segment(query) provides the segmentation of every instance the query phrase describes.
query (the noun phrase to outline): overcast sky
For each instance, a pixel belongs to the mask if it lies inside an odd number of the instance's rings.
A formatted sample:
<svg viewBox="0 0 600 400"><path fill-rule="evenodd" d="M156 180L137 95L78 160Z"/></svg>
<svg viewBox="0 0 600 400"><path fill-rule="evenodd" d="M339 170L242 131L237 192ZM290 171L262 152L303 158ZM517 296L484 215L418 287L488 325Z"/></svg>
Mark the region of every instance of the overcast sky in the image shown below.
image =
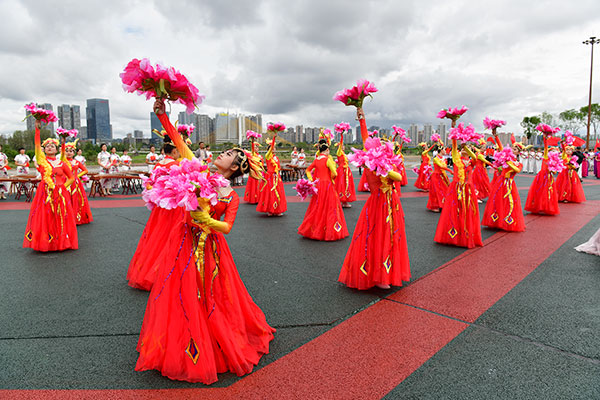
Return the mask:
<svg viewBox="0 0 600 400"><path fill-rule="evenodd" d="M434 115L443 107L465 105L471 109L463 119L483 131L482 118L507 119L509 131L519 132L522 117L547 111L554 113L588 104L590 47L580 43L592 35L600 36L600 4L598 0L558 1L373 1L331 0L273 1L269 0L205 1L188 0L150 1L44 1L0 0L0 135L23 129L24 104L32 101L43 103L81 105L84 119L86 98L109 98L114 136L121 137L137 128L149 136L149 114L153 104L139 96L123 92L118 74L132 58L144 58L177 68L207 96L197 112L211 114L226 110L248 114L263 113L263 121L281 121L287 125L328 126L344 120L355 126L353 109L331 99L335 91L352 86L359 77L373 81L380 91L364 106L368 124L388 127L394 124L407 128L412 123L438 123ZM600 70L596 68L596 88L600 87ZM600 90L595 88L593 102L599 102ZM185 111L183 106L173 105L172 112ZM596 65L600 64L600 48L597 51Z"/></svg>

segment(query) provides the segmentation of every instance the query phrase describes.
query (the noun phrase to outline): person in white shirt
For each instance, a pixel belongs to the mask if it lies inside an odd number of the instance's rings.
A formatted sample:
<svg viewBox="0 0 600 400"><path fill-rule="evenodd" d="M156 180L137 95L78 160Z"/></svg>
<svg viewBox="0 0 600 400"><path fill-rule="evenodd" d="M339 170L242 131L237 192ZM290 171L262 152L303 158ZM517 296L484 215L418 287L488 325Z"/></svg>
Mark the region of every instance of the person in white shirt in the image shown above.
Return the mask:
<svg viewBox="0 0 600 400"><path fill-rule="evenodd" d="M25 155L25 150L23 147L19 148L19 154L17 154L14 158L15 163L17 167L17 173L20 174L29 174L29 167L31 159L30 158L26 153Z"/></svg>
<svg viewBox="0 0 600 400"><path fill-rule="evenodd" d="M148 165L148 172L152 172L154 168L158 161L158 156L155 152L155 146L151 144L150 148L150 152L147 154L145 163Z"/></svg>
<svg viewBox="0 0 600 400"><path fill-rule="evenodd" d="M298 165L298 156L299 154L295 145L291 153L291 160L290 164L293 168L294 167Z"/></svg>
<svg viewBox="0 0 600 400"><path fill-rule="evenodd" d="M536 168L534 173L536 174L540 172L542 167L543 155L543 153L542 152L538 150L536 153Z"/></svg>
<svg viewBox="0 0 600 400"><path fill-rule="evenodd" d="M161 151L159 155L158 156L158 161L159 163L165 159L165 153L164 148L161 148Z"/></svg>
<svg viewBox="0 0 600 400"><path fill-rule="evenodd" d="M212 158L213 154L210 150L210 145L207 145L206 147L207 159L204 161L208 164L210 164L214 161L213 160Z"/></svg>
<svg viewBox="0 0 600 400"><path fill-rule="evenodd" d="M300 149L300 151L298 155L298 162L297 166L301 168L304 168L305 166L306 154L304 153L304 149Z"/></svg>
<svg viewBox="0 0 600 400"><path fill-rule="evenodd" d="M130 156L128 154L128 150L124 150L123 153L124 154L120 157L120 161L122 165L122 170L126 172L131 170L131 166L132 160Z"/></svg>
<svg viewBox="0 0 600 400"><path fill-rule="evenodd" d="M77 161L78 161L84 165L86 164L86 160L84 156L82 154L82 149L78 149L77 151L77 155L73 158Z"/></svg>
<svg viewBox="0 0 600 400"><path fill-rule="evenodd" d="M208 159L208 150L207 150L204 142L200 142L199 144L199 148L195 151L194 156L201 161L204 161Z"/></svg>
<svg viewBox="0 0 600 400"><path fill-rule="evenodd" d="M2 151L2 147L0 144L0 177L7 178L8 176L8 157ZM6 194L8 191L8 185L4 183L0 183L0 199L6 199Z"/></svg>
<svg viewBox="0 0 600 400"><path fill-rule="evenodd" d="M118 174L119 172L120 160L120 156L117 154L115 146L111 148L110 161L110 166L109 173L112 174ZM118 190L120 180L118 179L111 179L110 186L111 184L111 189L116 190Z"/></svg>

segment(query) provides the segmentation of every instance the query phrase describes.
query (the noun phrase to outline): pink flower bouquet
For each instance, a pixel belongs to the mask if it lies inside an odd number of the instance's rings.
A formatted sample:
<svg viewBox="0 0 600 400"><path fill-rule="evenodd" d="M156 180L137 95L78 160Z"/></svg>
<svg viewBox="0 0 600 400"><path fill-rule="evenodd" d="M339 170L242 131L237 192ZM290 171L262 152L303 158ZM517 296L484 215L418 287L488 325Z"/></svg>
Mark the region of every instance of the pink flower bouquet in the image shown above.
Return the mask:
<svg viewBox="0 0 600 400"><path fill-rule="evenodd" d="M437 114L437 118L444 119L442 118L447 118L452 120L456 120L462 116L467 110L468 112L468 108L463 105L461 108L456 107L454 108L443 109Z"/></svg>
<svg viewBox="0 0 600 400"><path fill-rule="evenodd" d="M286 126L282 123L270 123L268 124L267 125L267 130L268 132L277 133L285 130L286 128Z"/></svg>
<svg viewBox="0 0 600 400"><path fill-rule="evenodd" d="M210 174L207 165L196 159L189 160L184 159L179 166L174 166L169 170L162 168L154 169L149 178L142 178L145 188L142 196L148 208L152 209L156 206L167 209L173 209L177 207L182 207L188 211L196 210L199 205L198 198L203 198L214 206L218 200L217 188L229 186L229 181L219 174Z"/></svg>
<svg viewBox="0 0 600 400"><path fill-rule="evenodd" d="M571 131L566 130L564 134L564 140L567 145L572 146L575 140L574 136Z"/></svg>
<svg viewBox="0 0 600 400"><path fill-rule="evenodd" d="M488 117L486 117L483 121L484 127L487 129L495 129L504 125L506 125L506 121L502 120L493 120Z"/></svg>
<svg viewBox="0 0 600 400"><path fill-rule="evenodd" d="M495 151L493 156L494 160L491 165L495 168L508 168L509 166L508 162L516 162L516 157L514 153L511 148L507 146L508 147L504 147L502 151Z"/></svg>
<svg viewBox="0 0 600 400"><path fill-rule="evenodd" d="M550 172L559 173L565 168L565 166L561 157L561 153L557 151L550 151L548 154L548 168Z"/></svg>
<svg viewBox="0 0 600 400"><path fill-rule="evenodd" d="M392 126L395 136L399 136L401 141L405 143L410 143L411 141L411 139L406 135L406 131L405 130L401 128L396 126Z"/></svg>
<svg viewBox="0 0 600 400"><path fill-rule="evenodd" d="M365 146L364 150L360 150L352 148L353 153L348 156L349 161L356 167L365 167L369 169L379 176L387 176L388 173L393 170L393 166L399 164L401 160L400 156L395 154L394 149L394 143L387 141L383 141L377 137L369 137L365 142Z"/></svg>
<svg viewBox="0 0 600 400"><path fill-rule="evenodd" d="M468 141L477 143L483 136L482 134L476 133L472 125L470 124L465 127L463 123L459 123L457 127L451 129L449 135L448 134L449 139L453 139L460 140L464 142L468 142Z"/></svg>
<svg viewBox="0 0 600 400"><path fill-rule="evenodd" d="M256 132L251 130L247 130L246 134L246 138L249 140L251 140L258 139L262 137L262 134Z"/></svg>
<svg viewBox="0 0 600 400"><path fill-rule="evenodd" d="M195 126L192 124L187 125L185 124L180 124L177 126L178 132L182 135L191 136L194 130L195 130Z"/></svg>
<svg viewBox="0 0 600 400"><path fill-rule="evenodd" d="M336 93L333 97L334 100L340 101L347 106L352 105L356 107L362 107L364 99L366 96L372 97L371 93L377 92L378 90L373 83L365 79L361 79L357 81L357 85L352 87L351 89L345 89Z"/></svg>
<svg viewBox="0 0 600 400"><path fill-rule="evenodd" d="M130 93L136 92L140 95L145 95L147 100L153 97L167 99L185 105L187 113L191 114L197 106L201 104L205 97L199 94L199 90L187 80L187 78L177 70L172 67L165 67L159 64L153 66L147 58L140 60L134 59L130 61L120 75L123 85L124 90Z"/></svg>
<svg viewBox="0 0 600 400"><path fill-rule="evenodd" d="M56 130L57 135L66 139L73 138L75 138L78 134L78 130L76 129L66 130L68 129L63 129L62 127L58 127Z"/></svg>
<svg viewBox="0 0 600 400"><path fill-rule="evenodd" d="M343 134L349 131L351 127L350 124L349 124L345 122L340 122L342 123L335 124L334 127L335 132L342 134Z"/></svg>
<svg viewBox="0 0 600 400"><path fill-rule="evenodd" d="M327 128L323 129L320 136L321 136L326 139L327 139L330 143L333 138L333 136L331 130Z"/></svg>
<svg viewBox="0 0 600 400"><path fill-rule="evenodd" d="M575 169L579 168L578 157L574 155L570 158L569 162Z"/></svg>
<svg viewBox="0 0 600 400"><path fill-rule="evenodd" d="M546 124L539 124L535 129L540 132L541 132L545 135L551 136L560 131L560 130L559 126L554 128Z"/></svg>
<svg viewBox="0 0 600 400"><path fill-rule="evenodd" d="M58 119L53 111L39 108L33 103L29 103L31 104L25 105L25 109L30 112L30 113L35 119L47 124L51 122L57 122Z"/></svg>
<svg viewBox="0 0 600 400"><path fill-rule="evenodd" d="M303 202L307 197L317 194L318 190L315 183L319 180L311 181L307 179L299 179L296 184L294 188L297 192L297 194Z"/></svg>
<svg viewBox="0 0 600 400"><path fill-rule="evenodd" d="M433 142L440 142L441 140L441 138L439 134L435 134L435 133L431 135L430 140Z"/></svg>

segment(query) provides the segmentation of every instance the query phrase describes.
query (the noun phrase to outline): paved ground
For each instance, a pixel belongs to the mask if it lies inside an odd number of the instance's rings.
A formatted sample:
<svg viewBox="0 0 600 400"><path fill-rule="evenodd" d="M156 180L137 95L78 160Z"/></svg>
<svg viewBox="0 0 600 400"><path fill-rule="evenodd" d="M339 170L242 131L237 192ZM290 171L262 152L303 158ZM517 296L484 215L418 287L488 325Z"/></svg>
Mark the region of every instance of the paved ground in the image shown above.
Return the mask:
<svg viewBox="0 0 600 400"><path fill-rule="evenodd" d="M154 372L135 373L135 347L148 293L129 288L124 280L128 265L149 213L136 195L92 200L95 223L79 228L80 250L45 254L20 248L28 211L24 202L0 202L0 214L3 227L0 233L1 271L0 294L0 398L362 398L503 399L526 398L600 398L600 258L575 252L573 247L587 240L600 226L600 180L585 179L586 204L560 204L561 215L553 217L526 216L527 232L509 234L483 229L484 248L468 250L434 244L433 237L439 215L425 210L426 195L413 189L414 174L410 172L409 186L402 191L413 280L404 288L358 292L337 284L337 276L351 238L330 244L303 239L296 232L308 203L298 202L291 184L285 185L290 207L284 218L268 218L256 213L253 206L242 204L233 230L227 238L242 279L271 324L278 330L270 352L253 373L243 378L223 373L212 387L171 381ZM362 194L353 207L344 211L351 232L366 198ZM516 179L523 203L533 176L521 175Z"/></svg>

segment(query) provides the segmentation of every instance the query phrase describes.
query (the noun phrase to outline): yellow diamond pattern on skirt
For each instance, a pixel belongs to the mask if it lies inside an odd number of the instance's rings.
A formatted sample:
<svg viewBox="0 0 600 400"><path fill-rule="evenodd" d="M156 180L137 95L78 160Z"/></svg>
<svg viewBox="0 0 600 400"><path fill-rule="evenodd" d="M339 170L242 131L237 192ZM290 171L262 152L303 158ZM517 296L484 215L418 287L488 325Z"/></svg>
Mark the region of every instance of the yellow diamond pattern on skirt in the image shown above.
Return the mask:
<svg viewBox="0 0 600 400"><path fill-rule="evenodd" d="M32 240L32 231L28 231L25 236L28 240L29 241L31 242Z"/></svg>
<svg viewBox="0 0 600 400"><path fill-rule="evenodd" d="M340 232L340 231L342 227L340 223L338 222L336 222L334 226L334 230L335 228L336 232Z"/></svg>
<svg viewBox="0 0 600 400"><path fill-rule="evenodd" d="M197 363L199 356L199 352L193 338L190 338L190 341L185 351L186 353L190 358L193 362L195 364Z"/></svg>
<svg viewBox="0 0 600 400"><path fill-rule="evenodd" d="M278 205L278 203L276 202L273 203L273 208L276 209L277 209Z"/></svg>
<svg viewBox="0 0 600 400"><path fill-rule="evenodd" d="M452 229L448 231L448 234L452 237L450 238L454 238L457 234L458 233L455 228L452 228Z"/></svg>
<svg viewBox="0 0 600 400"><path fill-rule="evenodd" d="M494 222L498 220L499 217L497 213L493 213L491 216L491 217Z"/></svg>
<svg viewBox="0 0 600 400"><path fill-rule="evenodd" d="M386 270L387 274L389 274L392 266L392 264L388 257L383 264Z"/></svg>
<svg viewBox="0 0 600 400"><path fill-rule="evenodd" d="M366 270L364 268L366 264L366 259L361 266L360 269L360 270L366 277L368 274Z"/></svg>
<svg viewBox="0 0 600 400"><path fill-rule="evenodd" d="M511 224L515 221L514 220L510 215L508 216L504 219L506 223L510 225Z"/></svg>

